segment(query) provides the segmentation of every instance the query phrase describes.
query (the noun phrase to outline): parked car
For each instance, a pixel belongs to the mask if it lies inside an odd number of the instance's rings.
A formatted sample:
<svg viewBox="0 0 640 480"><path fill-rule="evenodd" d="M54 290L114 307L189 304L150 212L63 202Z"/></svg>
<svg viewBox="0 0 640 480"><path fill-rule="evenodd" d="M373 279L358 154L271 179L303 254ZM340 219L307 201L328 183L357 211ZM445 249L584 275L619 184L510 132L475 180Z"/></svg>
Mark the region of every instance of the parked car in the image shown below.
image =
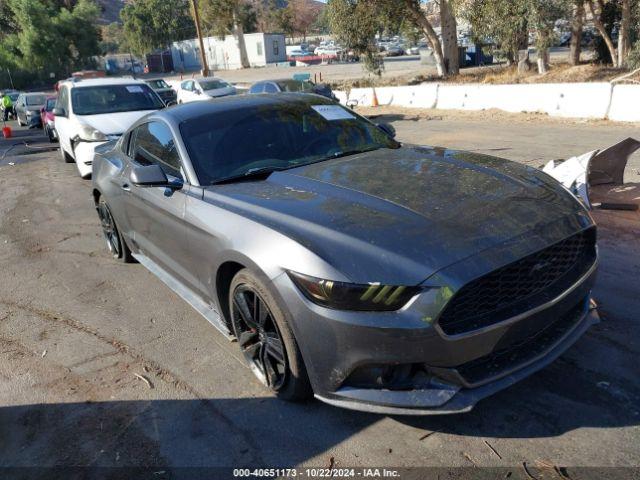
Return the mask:
<svg viewBox="0 0 640 480"><path fill-rule="evenodd" d="M401 46L392 44L386 46L384 51L385 55L390 57L397 56L401 56L405 54L404 50Z"/></svg>
<svg viewBox="0 0 640 480"><path fill-rule="evenodd" d="M236 88L220 78L208 77L204 78L197 78L184 81L180 84L177 96L178 103L186 103L196 101L201 101L224 96L233 95L237 93Z"/></svg>
<svg viewBox="0 0 640 480"><path fill-rule="evenodd" d="M14 105L14 110L17 121L20 126L28 126L29 128L40 127L40 110L44 107L46 100L46 93L21 93L18 97Z"/></svg>
<svg viewBox="0 0 640 480"><path fill-rule="evenodd" d="M291 93L295 92L306 93L315 93L337 101L337 97L333 93L329 85L323 84L315 84L308 80L281 79L277 80L270 80L257 82L252 85L249 90L249 94L266 93Z"/></svg>
<svg viewBox="0 0 640 480"><path fill-rule="evenodd" d="M145 81L160 97L164 101L166 105L169 105L177 102L177 92L163 79L145 79Z"/></svg>
<svg viewBox="0 0 640 480"><path fill-rule="evenodd" d="M152 111L163 108L164 104L160 98L144 81L127 78L113 79L106 78L102 79L78 80L60 82L56 105L53 111L55 118L54 124L59 140L61 158L66 162L75 162L81 177L86 178L90 177L96 147L112 139L116 139L136 120Z"/></svg>
<svg viewBox="0 0 640 480"><path fill-rule="evenodd" d="M469 411L476 402L542 369L571 346L598 318L589 301L597 264L596 227L587 210L569 191L538 169L475 153L401 144L393 139L393 127L374 124L342 106L316 95L281 94L237 96L164 109L138 120L119 140L99 147L94 165L93 196L110 253L125 263L135 258L182 296L227 337L236 339L240 353L257 378L283 400L302 400L312 395L335 406L393 414L451 413Z"/></svg>
<svg viewBox="0 0 640 480"><path fill-rule="evenodd" d="M0 99L5 95L5 94L9 96L12 102L12 106L8 114L9 117L15 118L15 105L19 96L20 96L20 92L16 91L5 91ZM4 107L0 100L0 119L4 118Z"/></svg>
<svg viewBox="0 0 640 480"><path fill-rule="evenodd" d="M48 137L50 142L54 142L57 141L57 134L55 130L55 116L53 113L56 103L57 96L52 96L46 98L45 104L40 113L41 124L45 132Z"/></svg>

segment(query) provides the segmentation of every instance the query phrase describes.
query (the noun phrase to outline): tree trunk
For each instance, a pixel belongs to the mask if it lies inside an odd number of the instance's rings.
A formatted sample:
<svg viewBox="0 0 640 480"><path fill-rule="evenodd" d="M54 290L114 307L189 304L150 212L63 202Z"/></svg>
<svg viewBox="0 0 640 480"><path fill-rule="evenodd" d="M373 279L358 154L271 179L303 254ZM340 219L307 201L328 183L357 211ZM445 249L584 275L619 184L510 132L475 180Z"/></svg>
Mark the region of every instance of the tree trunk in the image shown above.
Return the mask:
<svg viewBox="0 0 640 480"><path fill-rule="evenodd" d="M431 24L419 6L411 0L404 0L404 3L408 10L414 21L423 31L433 52L437 70L438 76L443 77L447 76L447 70L441 45L437 35Z"/></svg>
<svg viewBox="0 0 640 480"><path fill-rule="evenodd" d="M629 37L631 24L631 0L622 0L622 15L618 43L618 66L623 67L626 63L630 47L630 41Z"/></svg>
<svg viewBox="0 0 640 480"><path fill-rule="evenodd" d="M238 17L238 12L234 9L233 16L233 33L236 40L240 55L240 61L242 68L249 68L250 64L248 58L244 36L243 27Z"/></svg>
<svg viewBox="0 0 640 480"><path fill-rule="evenodd" d="M604 25L601 19L601 15L603 8L602 0L592 0L588 0L587 4L589 7L593 20L594 25L604 40L611 57L613 66L618 67L617 54L616 49L611 38L608 34ZM594 6L594 1L596 2L599 8L597 12Z"/></svg>
<svg viewBox="0 0 640 480"><path fill-rule="evenodd" d="M538 73L542 75L547 73L549 69L549 52L548 47L544 49L539 49L537 53L537 57Z"/></svg>
<svg viewBox="0 0 640 480"><path fill-rule="evenodd" d="M573 12L573 17L571 29L571 38L569 59L569 63L574 66L580 64L581 49L581 45L584 22L585 12L584 0L577 0Z"/></svg>
<svg viewBox="0 0 640 480"><path fill-rule="evenodd" d="M529 56L529 52L528 48L518 51L518 65L517 69L519 74L526 73L530 71L531 67Z"/></svg>
<svg viewBox="0 0 640 480"><path fill-rule="evenodd" d="M451 0L441 0L440 3L441 30L442 34L442 46L445 65L445 70L448 75L455 75L459 73L459 57L457 31L457 24L454 12L451 5Z"/></svg>

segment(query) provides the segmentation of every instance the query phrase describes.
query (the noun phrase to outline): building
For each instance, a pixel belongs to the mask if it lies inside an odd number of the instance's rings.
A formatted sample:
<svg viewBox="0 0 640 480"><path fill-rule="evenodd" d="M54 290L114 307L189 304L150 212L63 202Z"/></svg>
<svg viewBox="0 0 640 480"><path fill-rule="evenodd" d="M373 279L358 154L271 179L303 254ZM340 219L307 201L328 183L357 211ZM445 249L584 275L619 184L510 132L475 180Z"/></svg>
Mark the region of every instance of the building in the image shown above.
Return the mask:
<svg viewBox="0 0 640 480"><path fill-rule="evenodd" d="M285 36L281 34L263 33L244 34L244 37L250 67L265 66L270 63L285 62L286 58ZM203 41L209 70L219 70L238 69L242 68L240 60L240 53L238 45L234 36L228 34L224 39L217 37L205 37ZM176 71L189 71L201 69L199 45L197 39L173 42L171 49L173 66Z"/></svg>

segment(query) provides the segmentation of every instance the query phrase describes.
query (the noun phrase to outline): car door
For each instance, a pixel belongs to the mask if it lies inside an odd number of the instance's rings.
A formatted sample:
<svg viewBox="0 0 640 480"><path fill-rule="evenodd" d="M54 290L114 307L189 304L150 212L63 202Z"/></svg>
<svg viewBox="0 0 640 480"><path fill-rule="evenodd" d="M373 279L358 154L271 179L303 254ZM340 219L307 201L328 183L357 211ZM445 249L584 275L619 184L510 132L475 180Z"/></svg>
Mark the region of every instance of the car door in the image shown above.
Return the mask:
<svg viewBox="0 0 640 480"><path fill-rule="evenodd" d="M64 85L60 87L57 98L55 108L60 109L64 111L64 115L55 115L54 124L60 145L63 150L72 155L73 151L70 140L72 133L70 130L71 126L70 115L72 115L69 98L70 96L69 88Z"/></svg>
<svg viewBox="0 0 640 480"><path fill-rule="evenodd" d="M185 81L180 84L178 94L178 102L180 103L184 103L188 102L188 97L191 81Z"/></svg>
<svg viewBox="0 0 640 480"><path fill-rule="evenodd" d="M198 282L196 276L187 266L185 259L190 253L186 240L185 217L186 198L191 192L191 187L184 179L181 159L177 149L175 139L168 125L159 119L139 125L133 132L129 144L129 157L130 169L137 166L157 164L161 167L171 182L182 187L177 189L165 187L148 187L136 186L125 178L122 187L127 193L124 200L129 231L128 235L142 253L175 278L192 289L196 287Z"/></svg>

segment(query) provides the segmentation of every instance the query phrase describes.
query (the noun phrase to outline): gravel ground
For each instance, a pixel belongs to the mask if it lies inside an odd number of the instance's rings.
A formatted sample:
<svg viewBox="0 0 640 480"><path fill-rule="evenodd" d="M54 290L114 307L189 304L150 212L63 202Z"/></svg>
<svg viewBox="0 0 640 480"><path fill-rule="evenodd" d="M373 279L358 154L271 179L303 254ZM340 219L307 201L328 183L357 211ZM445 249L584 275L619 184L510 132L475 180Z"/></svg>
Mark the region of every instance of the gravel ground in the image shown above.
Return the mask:
<svg viewBox="0 0 640 480"><path fill-rule="evenodd" d="M555 363L521 383L480 403L473 412L457 416L412 418L383 416L345 411L315 401L302 405L286 404L269 395L254 380L251 372L241 364L235 344L228 342L185 303L139 265L119 265L107 254L90 197L90 184L77 176L74 165L61 163L57 152L32 154L29 161L9 155L0 166L0 467L59 466L106 467L154 467L156 475L143 478L171 478L171 468L230 466L354 466L509 467L513 478L560 478L552 466L564 466L571 478L588 478L574 473L577 467L639 467L640 450L640 387L638 379L640 288L640 213L594 211L600 227L601 268L594 295L601 305L603 320ZM634 133L638 126L561 122L519 117L377 110L381 120L393 121L402 140L472 149L534 164L603 147ZM639 164L635 156L628 170L634 175ZM10 142L0 139L0 158ZM49 471L42 478L59 478Z"/></svg>

